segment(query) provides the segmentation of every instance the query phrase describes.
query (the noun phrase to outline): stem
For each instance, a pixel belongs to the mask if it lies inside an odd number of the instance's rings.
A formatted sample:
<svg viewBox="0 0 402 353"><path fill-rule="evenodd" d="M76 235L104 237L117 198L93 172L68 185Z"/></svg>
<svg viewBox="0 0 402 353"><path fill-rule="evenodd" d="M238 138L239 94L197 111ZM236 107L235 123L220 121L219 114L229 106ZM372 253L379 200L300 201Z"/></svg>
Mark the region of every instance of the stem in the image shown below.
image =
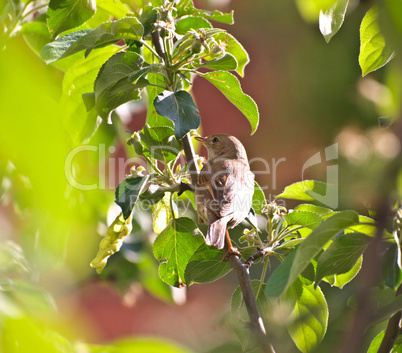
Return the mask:
<svg viewBox="0 0 402 353"><path fill-rule="evenodd" d="M195 186L197 182L197 177L199 173L199 170L198 165L195 161L195 154L193 146L190 140L190 137L188 132L182 139L183 148L184 150L190 173L191 181L192 181L192 185Z"/></svg>
<svg viewBox="0 0 402 353"><path fill-rule="evenodd" d="M148 49L152 52L152 54L158 57L163 58L163 57L158 54L157 51L144 40L139 41Z"/></svg>
<svg viewBox="0 0 402 353"><path fill-rule="evenodd" d="M263 282L266 275L267 270L269 261L269 259L270 258L266 257L264 259L264 265L260 280L260 282L256 295L256 297L257 299L262 288Z"/></svg>

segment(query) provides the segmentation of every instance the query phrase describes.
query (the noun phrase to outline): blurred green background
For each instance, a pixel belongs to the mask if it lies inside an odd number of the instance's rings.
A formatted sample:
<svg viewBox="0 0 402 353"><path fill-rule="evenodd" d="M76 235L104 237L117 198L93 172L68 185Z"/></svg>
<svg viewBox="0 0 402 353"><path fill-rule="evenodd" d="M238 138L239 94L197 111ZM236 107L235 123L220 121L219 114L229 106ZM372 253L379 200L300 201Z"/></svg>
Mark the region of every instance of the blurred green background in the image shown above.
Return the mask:
<svg viewBox="0 0 402 353"><path fill-rule="evenodd" d="M107 344L126 337L136 337L131 343L139 349L148 343L140 336L165 338L187 348L164 347L164 342L148 338L159 351L232 352L240 349L234 334L228 327L227 313L236 282L232 274L212 284L192 286L189 290L171 290L158 279L157 262L152 255L152 225L147 213L140 212L132 235L119 254L112 257L101 279L88 265L96 253L100 237L106 232L107 214L111 219L117 210L113 207L114 189L131 167L124 162L134 156L124 143L132 131L141 129L145 119L145 107L136 105L130 112L113 116L114 125L102 124L89 143L95 148L75 154L72 166L65 163L96 123L96 118L85 123L74 119L74 110L83 109L81 94L91 90L86 81L79 86L55 67L45 65L20 36L10 40L0 54L0 199L0 352L85 352L88 348L85 344ZM301 15L299 6L303 2L255 0L248 2L237 0L196 1L198 7L226 11L235 10L235 24L227 28L244 46L249 53L251 61L241 82L244 91L257 102L260 112L260 125L253 137L247 121L209 82L196 78L193 91L202 119L202 135L222 132L235 135L244 143L250 159L256 159L255 170L260 170L257 180L271 201L287 185L306 177L325 180L325 165L319 165L302 173L304 164L309 157L338 141L340 149L340 208L366 209L367 203L382 191L384 168L399 150L399 140L379 129L378 118L386 113L392 117L399 110L398 90L389 89L401 83L396 60L364 79L358 64L360 22L369 6L352 1L344 25L328 45L320 34L316 19ZM69 183L72 177L83 185L96 185L92 190L78 190ZM287 341L278 351L296 351L292 343ZM268 161L269 171L261 160Z"/></svg>

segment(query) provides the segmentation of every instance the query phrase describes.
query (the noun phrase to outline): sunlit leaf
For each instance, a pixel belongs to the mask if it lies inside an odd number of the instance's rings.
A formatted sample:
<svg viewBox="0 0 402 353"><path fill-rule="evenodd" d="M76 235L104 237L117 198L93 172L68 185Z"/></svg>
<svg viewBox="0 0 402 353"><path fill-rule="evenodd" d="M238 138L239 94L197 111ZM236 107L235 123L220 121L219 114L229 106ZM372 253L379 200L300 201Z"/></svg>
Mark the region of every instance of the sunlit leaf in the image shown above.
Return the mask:
<svg viewBox="0 0 402 353"><path fill-rule="evenodd" d="M249 56L247 52L240 42L234 37L230 34L225 32L226 33L219 33L214 35L214 39L218 42L220 42L225 45L225 52L230 54L236 59L237 65L236 72L242 77L244 77L244 72L246 65L250 62Z"/></svg>
<svg viewBox="0 0 402 353"><path fill-rule="evenodd" d="M197 30L203 28L212 28L212 26L210 22L204 18L203 17L195 16L186 16L188 17L183 17L176 22L176 33L183 35L184 35L191 30Z"/></svg>
<svg viewBox="0 0 402 353"><path fill-rule="evenodd" d="M294 183L286 187L284 191L280 194L275 197L277 198L281 198L298 200L307 201L317 201L321 204L328 205L337 205L338 203L337 196L338 198L337 187L338 186L318 181L310 180L305 180L303 181Z"/></svg>
<svg viewBox="0 0 402 353"><path fill-rule="evenodd" d="M302 211L296 210L294 211L289 213L284 216L285 221L286 221L288 226L296 225L300 225L309 228L314 228L319 225L322 221L323 220L321 216L316 213L309 211Z"/></svg>
<svg viewBox="0 0 402 353"><path fill-rule="evenodd" d="M254 182L254 192L252 200L252 206L256 214L261 214L261 207L266 204L266 202L265 195L260 186L257 182Z"/></svg>
<svg viewBox="0 0 402 353"><path fill-rule="evenodd" d="M259 113L258 108L256 104L253 99L242 91L240 84L237 78L232 74L226 71L215 71L204 74L197 73L206 79L210 82L224 94L226 98L242 112L248 120L252 128L252 134L256 131L259 121Z"/></svg>
<svg viewBox="0 0 402 353"><path fill-rule="evenodd" d="M328 43L331 39L338 31L343 24L349 2L349 0L337 0L335 4L325 11L320 10L319 21L319 26L320 30L326 41Z"/></svg>
<svg viewBox="0 0 402 353"><path fill-rule="evenodd" d="M281 298L285 305L290 305L291 312L290 319L290 324L288 328L290 335L298 348L304 353L310 352L320 343L324 336L327 328L328 320L328 307L324 295L319 287L314 288L314 285L303 285L298 279L294 283Z"/></svg>
<svg viewBox="0 0 402 353"><path fill-rule="evenodd" d="M380 68L389 62L393 58L394 54L393 49L388 47L384 37L381 32L377 21L378 15L378 11L376 7L372 7L366 14L363 19L360 28L360 43L359 63L362 70L362 76L364 76L371 72Z"/></svg>
<svg viewBox="0 0 402 353"><path fill-rule="evenodd" d="M194 8L193 0L181 0L176 6L179 18L186 15L199 16L212 20L229 24L233 24L233 11L229 13L224 13L217 10L211 11Z"/></svg>
<svg viewBox="0 0 402 353"><path fill-rule="evenodd" d="M153 228L154 232L158 235L162 233L169 225L171 221L173 216L172 211L170 205L170 201L171 193L165 193L162 199L157 203L151 206L152 212L152 220Z"/></svg>

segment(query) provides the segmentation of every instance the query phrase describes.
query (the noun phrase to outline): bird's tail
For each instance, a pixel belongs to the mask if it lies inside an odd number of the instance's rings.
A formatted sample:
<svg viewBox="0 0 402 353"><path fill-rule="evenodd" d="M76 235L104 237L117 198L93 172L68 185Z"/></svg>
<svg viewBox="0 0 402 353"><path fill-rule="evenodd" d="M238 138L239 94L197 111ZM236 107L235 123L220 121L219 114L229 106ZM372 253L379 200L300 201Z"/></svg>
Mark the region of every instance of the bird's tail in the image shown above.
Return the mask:
<svg viewBox="0 0 402 353"><path fill-rule="evenodd" d="M209 225L205 241L207 245L214 245L216 248L221 249L224 247L225 241L225 234L227 227L228 220L224 218L222 218L217 220Z"/></svg>

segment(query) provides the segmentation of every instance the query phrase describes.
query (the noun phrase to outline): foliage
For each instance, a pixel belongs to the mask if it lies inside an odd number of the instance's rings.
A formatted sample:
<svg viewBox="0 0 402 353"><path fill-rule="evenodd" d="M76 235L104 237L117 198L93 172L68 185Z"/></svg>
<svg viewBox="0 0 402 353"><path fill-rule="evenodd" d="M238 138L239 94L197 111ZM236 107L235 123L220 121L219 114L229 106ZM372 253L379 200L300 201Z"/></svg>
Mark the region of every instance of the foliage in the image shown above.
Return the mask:
<svg viewBox="0 0 402 353"><path fill-rule="evenodd" d="M221 92L247 118L253 135L259 125L259 111L253 99L242 91L238 76L242 77L249 60L247 52L235 37L223 29L214 27L213 23L233 24L233 13L197 9L191 0L142 2L50 0L50 3L10 1L0 8L3 18L1 44L20 34L45 63L64 72L59 105L50 100L42 104L51 116L60 111L59 121L43 118L43 141L47 138L47 131L72 131L67 137L49 134L51 146L60 140L67 151L85 142L102 143L109 148L117 135L118 117L116 110L125 103L142 102L147 103L147 118L142 130L133 133L127 143L147 168L135 165L116 189L115 202L122 210L110 224L99 246L99 251L91 265L106 278L120 272L106 261L125 246L124 242L136 232L141 233L140 218L150 217L155 236L151 249L158 265L144 255L145 260L138 265L145 274L140 281L151 293L167 301L171 300L167 285L177 287L215 281L232 271L229 262L223 261L224 251L205 245L202 226L198 226L191 189L193 166L199 169L203 162L202 158L185 152L202 121L191 92L194 76L204 78ZM374 217L369 217L352 210L336 210L323 203L322 195L337 195L338 186L310 179L291 184L272 202L268 202L260 186L256 182L252 211L238 243L242 262L250 266L261 259L260 279L252 281L257 304L266 322L279 307L288 333L298 350L308 352L318 349L328 330L330 310L326 296L326 288L333 287L340 289L356 281L368 248L379 236L385 248L378 292L372 291L379 308L371 308L374 323L383 323L402 308L400 297L381 303L384 287L397 294L401 279L401 209L394 176L389 190L381 190L385 199L393 198L394 210L385 220L378 219L381 209L367 207ZM6 335L0 342L10 352L14 350L18 329L27 333L21 349L32 349L31 340L43 351L75 352L84 349L89 352L142 350L153 351L188 351L169 343L145 339L119 342L110 347L85 345L78 348L56 333L43 330L37 316L28 316L29 311L54 310L50 296L28 278L33 272L22 250L15 243L3 243L0 248L3 279L0 294L2 313L0 324ZM401 52L398 46L401 29L401 18L394 15L394 9L400 9L400 1L390 0L370 7L361 21L359 63L364 76L386 65ZM52 184L51 193L43 192L45 204L55 203L61 214L72 214L90 189L71 187L84 162L71 164L69 184L53 185L48 173L26 180L20 171L25 162L33 170L29 156L21 160L11 158L4 170L8 180L25 180L23 191L40 193ZM329 42L341 28L349 11L350 1L296 1L301 14L310 21L317 20L325 41ZM59 243L52 241L53 232L46 233L42 224L35 224L45 243L56 259L62 257L65 234L56 234ZM247 328L232 324L244 350L255 348L255 343ZM244 318L244 304L238 288L232 298L232 315ZM106 212L108 201L97 195L98 214L81 216L95 219ZM385 330L374 336L368 352L377 351L386 336ZM280 206L281 199L304 201L291 210ZM67 189L72 206L66 207L61 200ZM267 279L267 271L274 258L279 263ZM160 282L149 280L156 271L157 265ZM58 222L60 215L54 210L50 217ZM134 266L121 254L125 267ZM401 344L396 339L393 346L396 351ZM59 154L48 159L62 160ZM40 119L40 113L34 112L33 117ZM129 273L127 283L134 282ZM4 143L8 148L11 144L7 139ZM69 224L67 218L59 221ZM252 221L256 214L259 222ZM348 303L353 306L353 296Z"/></svg>

